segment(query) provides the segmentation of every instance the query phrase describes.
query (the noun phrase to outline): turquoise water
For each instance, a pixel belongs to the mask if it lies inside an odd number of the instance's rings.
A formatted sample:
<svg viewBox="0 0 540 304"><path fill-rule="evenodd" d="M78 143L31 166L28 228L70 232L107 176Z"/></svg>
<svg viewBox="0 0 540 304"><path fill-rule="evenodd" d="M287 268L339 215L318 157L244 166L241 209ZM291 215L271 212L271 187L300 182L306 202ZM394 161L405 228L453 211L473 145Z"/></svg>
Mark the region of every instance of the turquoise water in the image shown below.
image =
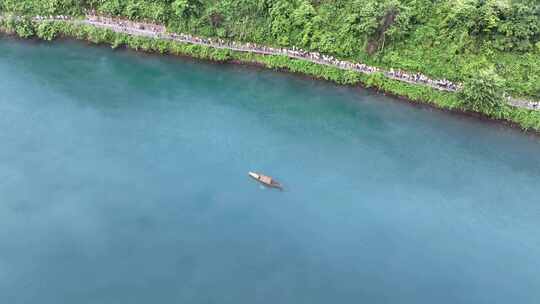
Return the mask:
<svg viewBox="0 0 540 304"><path fill-rule="evenodd" d="M157 57L72 43L40 44L3 39L0 48L0 303L311 303L490 303L540 303L540 139L503 126L413 106L361 89L341 87L288 74L232 65L215 65L183 59ZM285 192L266 190L246 176L247 170L262 171L285 183Z"/></svg>

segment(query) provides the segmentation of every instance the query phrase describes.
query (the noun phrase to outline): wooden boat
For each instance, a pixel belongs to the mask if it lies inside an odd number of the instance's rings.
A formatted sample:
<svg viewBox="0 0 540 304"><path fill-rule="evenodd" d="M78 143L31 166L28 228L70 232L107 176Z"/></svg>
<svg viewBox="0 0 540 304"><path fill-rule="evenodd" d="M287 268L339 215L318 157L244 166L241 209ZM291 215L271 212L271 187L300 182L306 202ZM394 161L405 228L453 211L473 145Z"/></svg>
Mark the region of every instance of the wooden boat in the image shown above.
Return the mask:
<svg viewBox="0 0 540 304"><path fill-rule="evenodd" d="M276 188L282 190L283 190L282 185L271 177L261 174L252 172L248 172L249 176L253 178L258 181L264 185L268 187Z"/></svg>

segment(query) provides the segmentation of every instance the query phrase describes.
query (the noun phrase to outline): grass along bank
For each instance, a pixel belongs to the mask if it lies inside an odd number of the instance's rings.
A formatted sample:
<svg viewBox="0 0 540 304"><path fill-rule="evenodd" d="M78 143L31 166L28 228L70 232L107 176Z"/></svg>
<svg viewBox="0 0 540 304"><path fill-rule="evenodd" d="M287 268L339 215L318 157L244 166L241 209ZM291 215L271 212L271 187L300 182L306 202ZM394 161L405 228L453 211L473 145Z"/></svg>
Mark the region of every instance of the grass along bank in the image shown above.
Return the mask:
<svg viewBox="0 0 540 304"><path fill-rule="evenodd" d="M60 36L89 41L98 44L108 44L115 48L126 46L135 50L192 57L220 62L227 62L231 61L261 65L273 69L283 69L346 85L362 85L373 88L395 95L405 97L412 102L423 102L442 109L471 113L475 112L492 119L504 120L517 125L524 129L540 131L540 112L511 106L503 103L473 108L468 104L464 102L462 97L456 93L438 90L432 87L417 85L389 78L380 72L367 74L312 62L288 57L283 55L264 55L225 49L217 49L209 46L192 44L146 36L138 36L84 23L58 20L53 21L47 20L38 22L25 18L2 18L0 25L2 31L25 38L36 37L40 39L50 41Z"/></svg>

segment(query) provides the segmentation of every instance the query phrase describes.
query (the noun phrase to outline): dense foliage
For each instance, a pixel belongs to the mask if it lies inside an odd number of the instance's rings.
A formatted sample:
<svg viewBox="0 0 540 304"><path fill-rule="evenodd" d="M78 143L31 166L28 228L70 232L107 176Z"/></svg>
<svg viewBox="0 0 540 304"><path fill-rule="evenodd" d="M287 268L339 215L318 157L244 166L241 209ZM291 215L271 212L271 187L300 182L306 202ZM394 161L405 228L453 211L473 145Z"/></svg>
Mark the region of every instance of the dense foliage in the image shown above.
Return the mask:
<svg viewBox="0 0 540 304"><path fill-rule="evenodd" d="M465 106L474 111L478 112L489 113L489 114L498 112L504 103L504 83L500 77L492 70L482 70L473 77L470 78L463 82L463 88L459 93L460 96Z"/></svg>
<svg viewBox="0 0 540 304"><path fill-rule="evenodd" d="M103 14L119 15L134 19L148 19L168 24L170 30L282 46L295 46L334 55L338 57L359 60L374 65L417 71L436 77L444 77L454 80L463 81L479 70L493 70L504 79L507 90L514 95L540 98L540 1L534 0L288 0L0 0L0 9L21 14L39 14L43 15L66 14L73 15L82 14L85 9L92 8Z"/></svg>
<svg viewBox="0 0 540 304"><path fill-rule="evenodd" d="M81 38L97 42L107 42L115 46L126 45L132 48L185 55L222 61L227 60L257 61L274 68L284 68L347 84L360 82L417 100L429 101L446 108L464 108L485 113L493 117L516 121L526 127L539 128L540 116L525 110L511 110L500 102L503 88L509 94L540 99L540 2L535 0L255 0L0 0L0 10L18 15L81 15L90 8L102 14L121 16L136 20L149 20L167 24L168 30L285 47L295 46L383 67L399 68L413 72L418 71L436 78L446 78L464 83L464 90L458 95L435 92L431 89L408 85L386 79L381 75L366 76L280 57L253 56L186 45L161 43L141 38L131 38L97 30L95 34L83 34ZM21 20L13 29L22 37L35 35L47 41L66 31L45 23L31 27L29 20Z"/></svg>

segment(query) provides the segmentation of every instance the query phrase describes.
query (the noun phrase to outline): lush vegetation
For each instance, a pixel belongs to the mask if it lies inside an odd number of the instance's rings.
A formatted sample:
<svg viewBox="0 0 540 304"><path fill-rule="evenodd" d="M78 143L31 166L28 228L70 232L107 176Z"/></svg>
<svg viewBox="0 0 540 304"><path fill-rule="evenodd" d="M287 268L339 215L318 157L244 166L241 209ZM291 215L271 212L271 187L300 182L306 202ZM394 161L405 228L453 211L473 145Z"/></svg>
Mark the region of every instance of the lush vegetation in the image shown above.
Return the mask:
<svg viewBox="0 0 540 304"><path fill-rule="evenodd" d="M482 70L475 74L475 77L471 77L464 81L463 88L459 93L459 96L468 102L464 104L471 110L491 114L497 113L501 108L504 103L504 88L502 79L492 70Z"/></svg>
<svg viewBox="0 0 540 304"><path fill-rule="evenodd" d="M316 50L339 57L363 61L373 65L400 68L410 71L418 71L436 77L462 81L474 76L480 70L494 70L504 81L506 90L514 95L540 98L540 2L535 0L300 0L53 0L0 0L0 9L21 14L38 14L47 15L62 14L79 15L88 7L104 14L119 15L134 19L147 19L167 24L171 30L282 46L295 46L311 50Z"/></svg>
<svg viewBox="0 0 540 304"><path fill-rule="evenodd" d="M24 38L35 35L49 41L59 34L74 36L96 42L107 42L116 47L123 45L138 49L179 54L222 61L231 60L258 62L274 68L283 68L346 84L362 83L417 100L434 103L441 107L465 109L481 112L490 116L520 123L523 127L540 129L540 115L531 111L511 109L501 102L504 93L540 100L540 2L534 0L263 0L0 0L0 10L18 15L82 15L86 9L93 9L102 14L122 16L130 19L155 21L166 24L169 30L277 46L295 46L383 67L401 68L413 72L417 71L436 78L446 78L464 83L464 90L459 94L441 93L428 88L409 85L390 80L378 75L367 76L280 57L265 57L139 38L132 38L111 32L87 28L74 30L69 26L44 23L33 25L29 20L5 21L4 27L12 29Z"/></svg>

